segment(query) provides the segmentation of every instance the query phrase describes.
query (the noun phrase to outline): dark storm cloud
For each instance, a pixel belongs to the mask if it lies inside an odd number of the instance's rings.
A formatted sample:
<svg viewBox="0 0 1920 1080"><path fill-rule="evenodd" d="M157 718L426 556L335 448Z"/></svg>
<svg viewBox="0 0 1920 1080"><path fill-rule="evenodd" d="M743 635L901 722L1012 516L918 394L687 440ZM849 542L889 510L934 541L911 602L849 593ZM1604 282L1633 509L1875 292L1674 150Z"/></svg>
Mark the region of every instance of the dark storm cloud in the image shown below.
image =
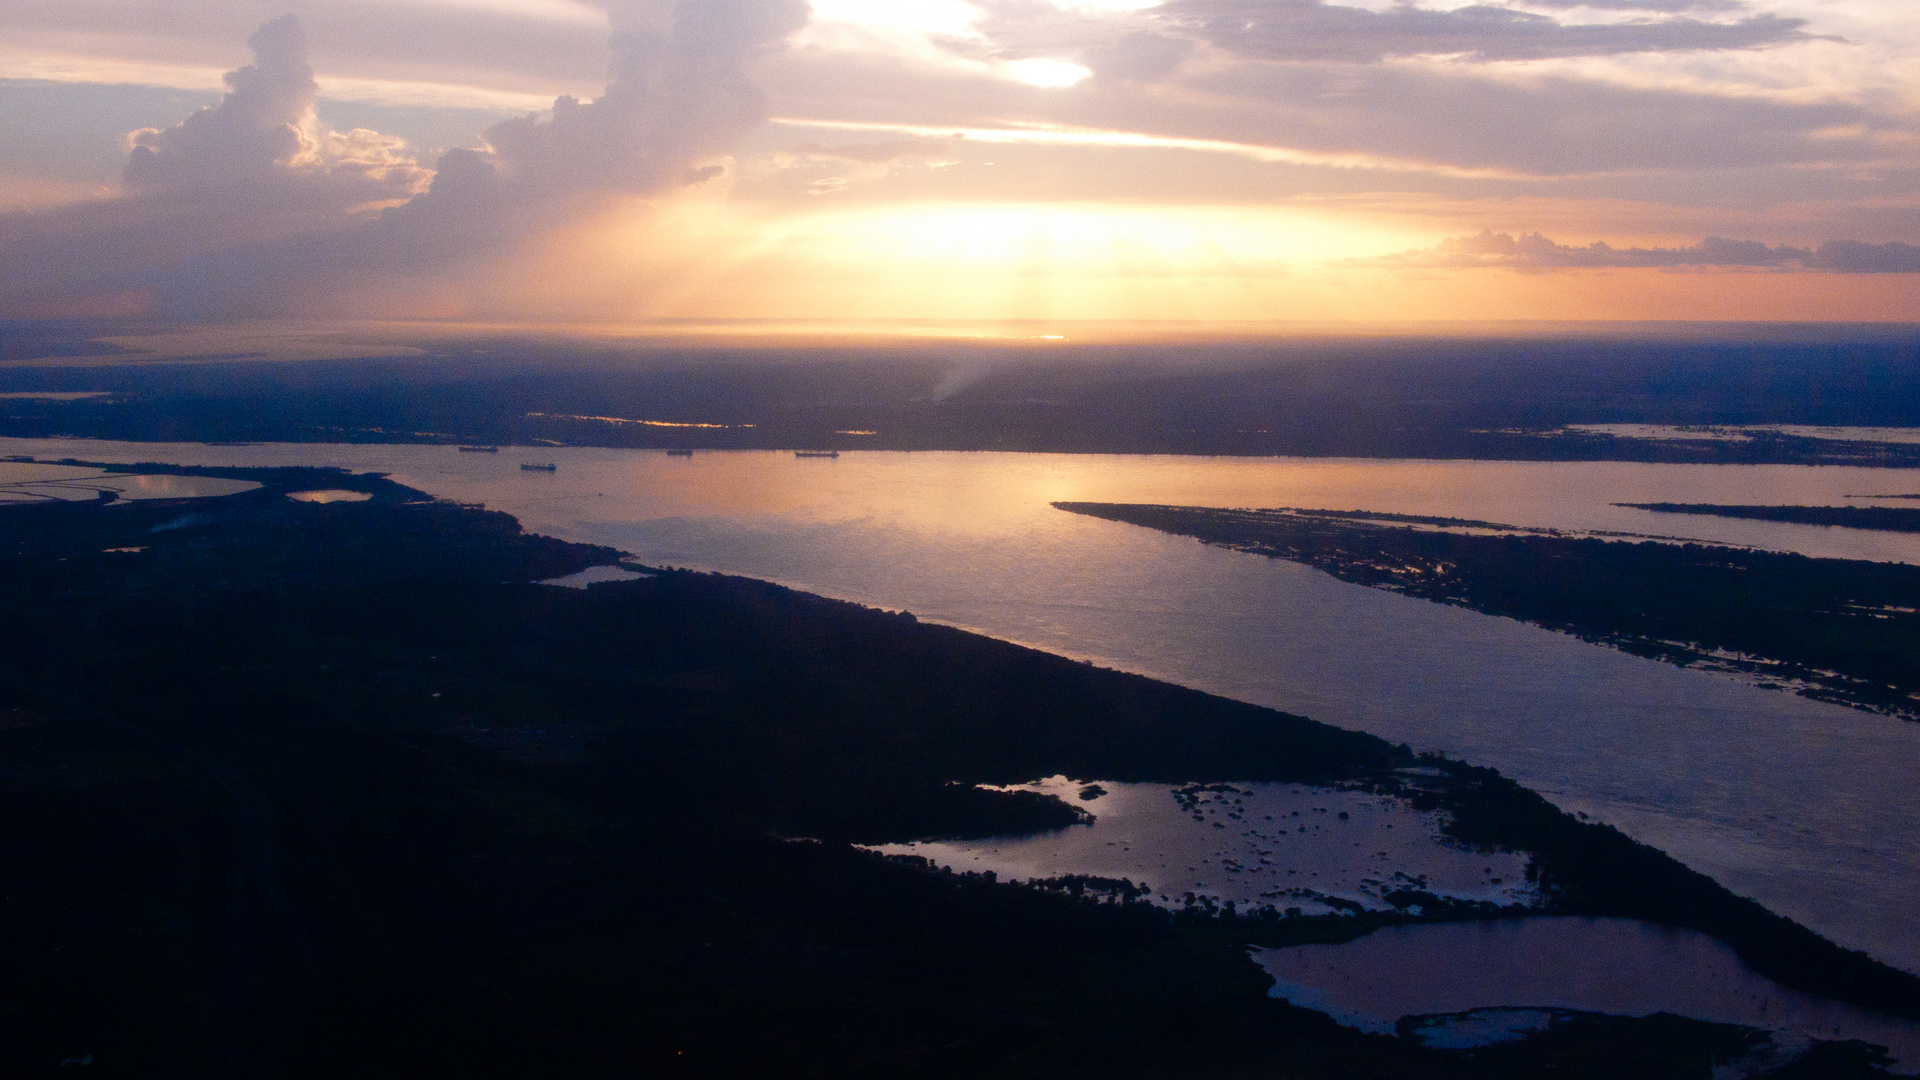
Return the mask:
<svg viewBox="0 0 1920 1080"><path fill-rule="evenodd" d="M1381 12L1311 0L1173 0L1156 10L1160 18L1230 52L1247 57L1269 60L1371 62L1402 56L1458 56L1477 61L1510 61L1677 51L1750 49L1811 39L1803 20L1763 14L1725 23L1675 16L1601 24L1570 24L1548 15L1481 4L1442 12L1405 5Z"/></svg>
<svg viewBox="0 0 1920 1080"><path fill-rule="evenodd" d="M1618 268L1796 270L1842 273L1920 273L1920 246L1896 242L1876 244L1847 240L1829 241L1813 248L1710 237L1685 248L1618 248L1601 241L1585 246L1561 245L1536 232L1519 236L1487 230L1475 236L1446 239L1433 248L1373 259L1346 261L1341 265L1417 269L1490 267L1535 270Z"/></svg>

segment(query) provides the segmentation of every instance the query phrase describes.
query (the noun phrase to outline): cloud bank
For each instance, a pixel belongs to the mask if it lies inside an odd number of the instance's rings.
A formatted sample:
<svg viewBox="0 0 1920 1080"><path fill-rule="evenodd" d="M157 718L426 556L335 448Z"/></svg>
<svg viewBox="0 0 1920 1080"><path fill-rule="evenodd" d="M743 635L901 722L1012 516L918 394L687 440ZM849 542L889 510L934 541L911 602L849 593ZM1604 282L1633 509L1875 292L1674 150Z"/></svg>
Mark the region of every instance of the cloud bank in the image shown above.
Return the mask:
<svg viewBox="0 0 1920 1080"><path fill-rule="evenodd" d="M1894 274L1911 271L1920 185L1920 83L1909 60L1920 24L1884 6L1780 0L815 0L729 0L301 0L300 16L257 28L251 62L228 74L220 102L183 120L181 103L107 121L67 96L0 83L0 193L58 172L27 140L7 159L9 134L36 125L98 140L78 197L94 198L107 148L134 126L120 196L0 220L0 315L143 311L198 317L359 311L486 316L604 317L692 310L809 310L820 265L868 267L887 284L910 262L966 282L890 301L856 290L873 315L903 314L956 292L1001 296L1002 269L968 271L979 252L1022 251L1022 287L995 301L1023 313L1047 302L1036 267L1155 277L1213 242L1204 214L1299 217L1305 236L1244 265L1325 266L1329 254L1409 248L1478 229L1489 204L1563 234L1648 236L1755 235L1766 244L1712 239L1686 247L1577 246L1490 234L1345 266L1708 269ZM135 82L193 68L192 86L205 89L252 26L222 0L23 0L0 11L0 68L32 52L100 61L75 83ZM1647 288L1777 291L1798 278L1641 275ZM450 88L554 104L526 116L434 106ZM1510 275L1500 288L1576 288L1577 276ZM1848 235L1906 244L1813 244ZM18 124L16 101L48 114ZM1463 274L1460 289L1488 287L1486 275ZM1892 278L1840 288L1899 288Z"/></svg>
<svg viewBox="0 0 1920 1080"><path fill-rule="evenodd" d="M1680 15L1602 23L1566 23L1555 17L1517 9L1483 4L1441 11L1400 4L1386 11L1331 4L1318 0L1173 0L1158 10L1162 20L1196 33L1217 47L1257 59L1371 62L1399 56L1457 56L1479 62L1618 55L1627 53L1756 48L1809 39L1803 20L1762 13L1732 22L1713 22Z"/></svg>
<svg viewBox="0 0 1920 1080"><path fill-rule="evenodd" d="M563 95L548 113L515 118L486 129L480 148L449 150L429 171L399 141L369 130L331 131L314 118L317 87L300 23L291 14L264 24L249 40L253 62L228 74L223 100L167 128L132 133L122 196L47 212L0 215L0 313L29 316L119 309L199 317L292 313L329 283L363 274L423 269L501 253L621 196L646 196L707 179L721 169L710 160L765 117L765 102L745 73L749 61L805 24L806 0L682 0L623 4L611 10L610 71L605 92L591 103Z"/></svg>
<svg viewBox="0 0 1920 1080"><path fill-rule="evenodd" d="M1920 273L1920 246L1893 241L1878 244L1851 240L1831 240L1812 248L1709 237L1692 246L1669 248L1618 248L1601 241L1582 247L1559 244L1536 232L1517 236L1485 230L1476 236L1448 238L1435 247L1367 260L1346 260L1341 266L1422 269L1463 268L1504 268L1543 271L1585 268L1620 268L1790 270L1849 274Z"/></svg>

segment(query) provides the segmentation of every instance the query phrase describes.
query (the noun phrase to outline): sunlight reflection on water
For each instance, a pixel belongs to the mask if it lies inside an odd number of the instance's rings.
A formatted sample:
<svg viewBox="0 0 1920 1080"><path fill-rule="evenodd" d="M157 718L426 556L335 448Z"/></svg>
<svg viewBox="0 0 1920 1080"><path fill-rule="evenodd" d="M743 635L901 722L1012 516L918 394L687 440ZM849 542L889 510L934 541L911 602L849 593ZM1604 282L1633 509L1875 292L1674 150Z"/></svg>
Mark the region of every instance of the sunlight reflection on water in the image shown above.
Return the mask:
<svg viewBox="0 0 1920 1080"><path fill-rule="evenodd" d="M765 452L695 454L584 448L542 450L557 472L522 473L513 461L430 446L268 445L237 447L0 439L0 454L233 465L313 464L390 472L399 483L515 514L531 531L619 547L651 562L746 574L915 615L1377 734L1497 768L1568 808L1607 822L1843 944L1920 971L1919 727L1630 656L1530 626L1343 583L1313 569L1051 509L1053 499L1376 510L1463 517L1534 526L1672 533L1839 556L1920 561L1920 536L1712 518L1673 520L1610 505L1623 501L1839 504L1844 493L1920 491L1911 472L1841 468L1550 463L1339 461L993 454L849 452L832 461Z"/></svg>

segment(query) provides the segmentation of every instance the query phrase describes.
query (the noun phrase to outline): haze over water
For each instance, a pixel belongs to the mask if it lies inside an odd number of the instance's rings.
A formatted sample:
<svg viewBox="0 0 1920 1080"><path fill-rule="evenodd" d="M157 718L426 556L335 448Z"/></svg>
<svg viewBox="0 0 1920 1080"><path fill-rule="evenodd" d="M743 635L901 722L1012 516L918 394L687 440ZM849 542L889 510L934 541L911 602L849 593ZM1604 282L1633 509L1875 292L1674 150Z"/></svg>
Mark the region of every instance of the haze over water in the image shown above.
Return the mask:
<svg viewBox="0 0 1920 1080"><path fill-rule="evenodd" d="M1358 509L1467 517L1523 525L1681 535L1834 556L1920 562L1920 537L1781 524L1652 514L1610 506L1625 501L1843 504L1842 495L1920 491L1920 479L1903 472L1838 468L872 453L804 461L783 453L703 453L684 459L647 451L574 448L464 455L447 446L223 446L0 440L0 454L231 465L316 464L382 471L431 493L514 513L531 531L621 547L650 561L750 575L917 615L1376 734L1500 769L1567 808L1609 823L1847 946L1920 971L1920 791L1912 782L1920 755L1920 726L1752 687L1727 676L1670 667L1522 624L1340 582L1314 569L1051 509L1053 499ZM554 474L520 472L519 461L557 461Z"/></svg>

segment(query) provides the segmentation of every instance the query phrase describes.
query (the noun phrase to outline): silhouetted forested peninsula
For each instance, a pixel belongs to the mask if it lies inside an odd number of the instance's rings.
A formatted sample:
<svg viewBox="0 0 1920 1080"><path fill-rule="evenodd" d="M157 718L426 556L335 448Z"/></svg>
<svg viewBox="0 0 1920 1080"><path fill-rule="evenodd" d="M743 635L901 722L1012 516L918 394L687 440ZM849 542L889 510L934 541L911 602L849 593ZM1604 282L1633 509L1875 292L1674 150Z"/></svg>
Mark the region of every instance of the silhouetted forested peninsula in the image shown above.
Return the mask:
<svg viewBox="0 0 1920 1080"><path fill-rule="evenodd" d="M1835 506L1740 505L1663 503L1620 503L1615 505L1658 512L1703 515L1899 532L1920 532L1920 509L1876 507Z"/></svg>
<svg viewBox="0 0 1920 1080"><path fill-rule="evenodd" d="M1351 582L1536 623L1668 662L1744 671L1810 696L1916 720L1920 713L1920 566L1833 559L1691 543L1635 542L1549 535L1531 531L1465 532L1410 528L1409 523L1487 529L1491 523L1296 509L1236 509L1060 502L1060 509L1198 538L1207 543L1306 563Z"/></svg>
<svg viewBox="0 0 1920 1080"><path fill-rule="evenodd" d="M525 535L509 516L434 500L380 477L313 469L191 470L265 485L224 499L0 508L0 1073L75 1076L84 1052L88 1077L1048 1076L1531 1077L1697 1076L1760 1039L1750 1030L1677 1019L1584 1017L1532 1039L1464 1052L1356 1032L1272 998L1246 946L1344 940L1387 922L1490 915L1466 902L1348 917L1152 906L1133 883L1075 879L1045 890L863 851L851 842L1027 832L1074 822L1082 812L1057 799L975 787L1061 773L1090 780L1295 781L1395 793L1450 814L1456 842L1528 852L1548 911L1631 916L1709 932L1788 984L1920 1018L1920 981L1832 945L1613 830L1579 822L1491 771L1413 754L1376 738L883 612L744 579L671 570L576 591L533 582L621 560L617 551ZM1837 1043L1814 1056L1839 1075L1878 1075L1871 1052ZM303 488L356 489L369 500L310 504L285 497Z"/></svg>

